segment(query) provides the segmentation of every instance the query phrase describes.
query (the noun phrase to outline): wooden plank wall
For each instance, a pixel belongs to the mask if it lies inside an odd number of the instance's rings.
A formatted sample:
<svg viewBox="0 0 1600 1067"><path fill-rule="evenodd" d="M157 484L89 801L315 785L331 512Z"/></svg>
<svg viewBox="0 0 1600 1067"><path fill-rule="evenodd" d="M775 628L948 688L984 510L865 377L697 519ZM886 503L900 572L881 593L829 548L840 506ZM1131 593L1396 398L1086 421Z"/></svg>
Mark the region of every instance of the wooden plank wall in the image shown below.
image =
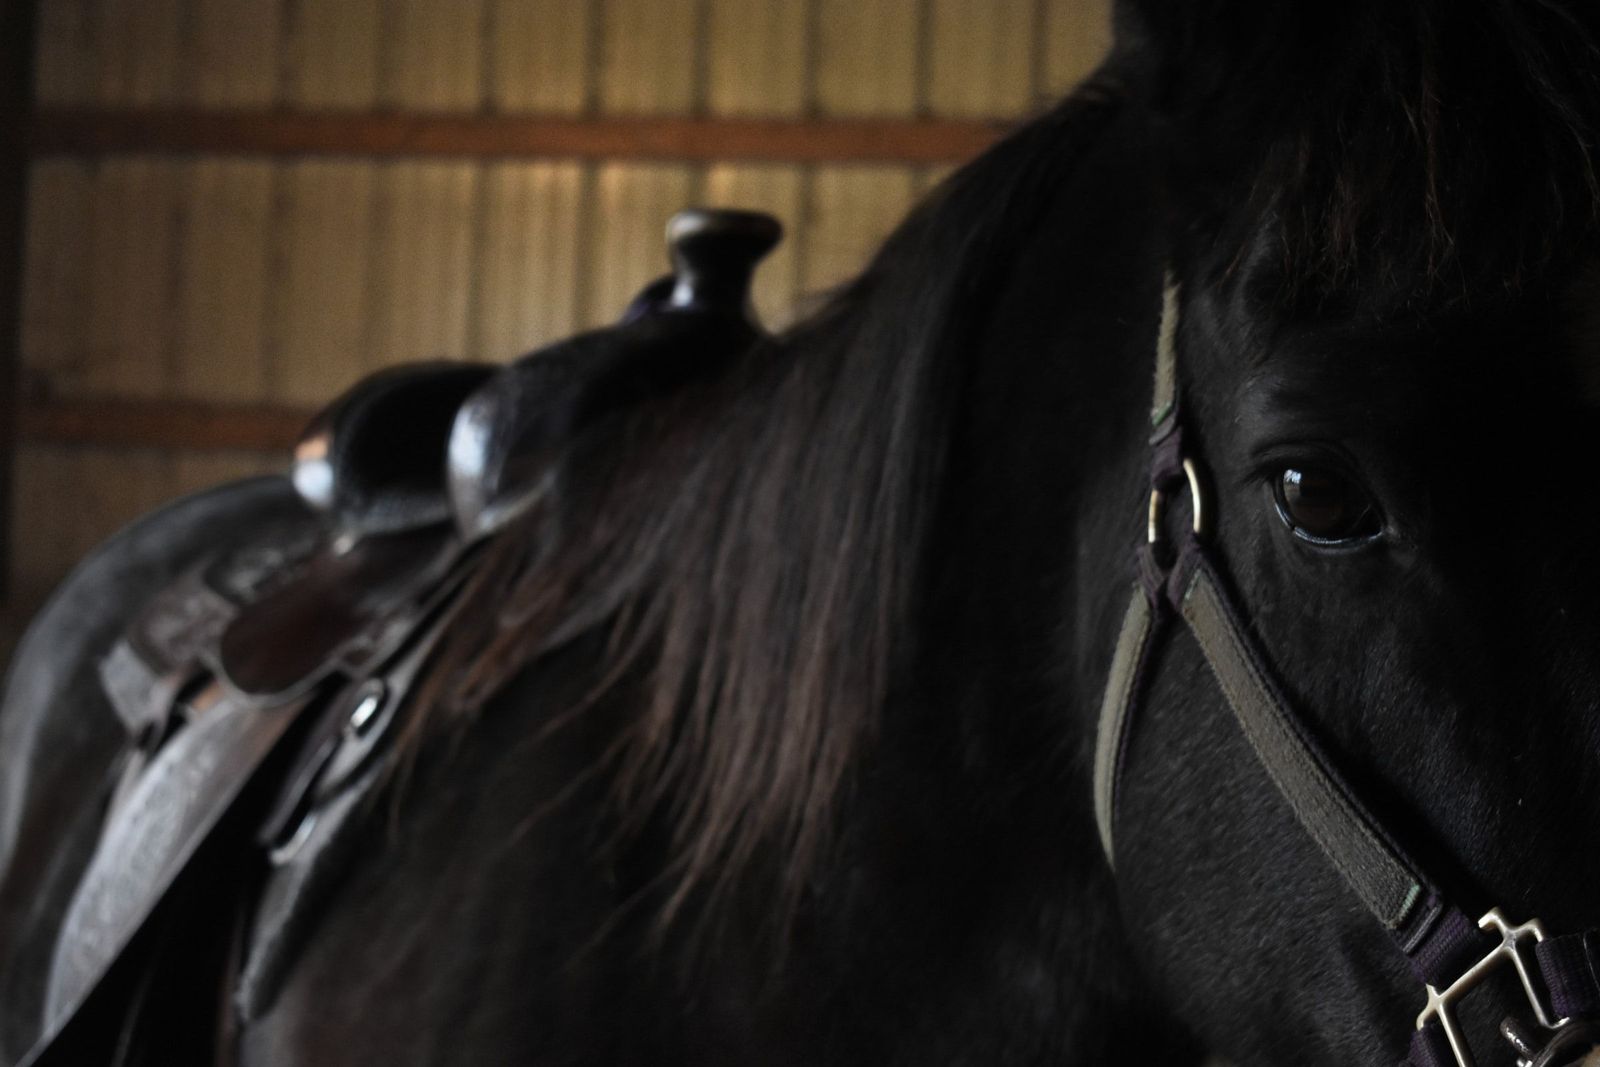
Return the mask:
<svg viewBox="0 0 1600 1067"><path fill-rule="evenodd" d="M383 364L441 355L504 359L589 324L610 322L636 289L664 269L663 220L690 202L760 207L784 219L791 235L759 277L758 306L770 321L783 322L800 297L840 283L944 170L920 164L694 163L543 159L290 158L110 154L37 158L30 177L21 340L25 399L138 398L315 406ZM1104 0L190 0L53 0L40 6L35 84L40 107L630 116L1015 119L1058 96L1091 69L1109 43ZM21 588L44 589L118 524L181 492L282 465L282 455L30 443L19 454L15 570Z"/></svg>

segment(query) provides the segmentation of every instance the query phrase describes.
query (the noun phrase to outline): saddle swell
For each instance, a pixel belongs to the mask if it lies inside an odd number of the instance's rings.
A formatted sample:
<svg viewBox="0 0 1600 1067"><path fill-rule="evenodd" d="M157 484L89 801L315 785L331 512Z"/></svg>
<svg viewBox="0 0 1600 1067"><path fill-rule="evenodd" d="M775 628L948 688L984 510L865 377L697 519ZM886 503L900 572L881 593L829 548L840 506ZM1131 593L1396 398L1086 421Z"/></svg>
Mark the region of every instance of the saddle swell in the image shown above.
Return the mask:
<svg viewBox="0 0 1600 1067"><path fill-rule="evenodd" d="M291 479L298 505L277 522L245 523L203 556L184 543L188 563L152 591L102 656L97 673L124 740L124 757L94 849L65 905L44 988L44 1033L24 1065L111 1061L115 1044L163 1062L201 1054L192 1034L171 1039L162 1006L187 960L172 957L168 925L186 900L228 901L212 923L236 916L243 934L215 957L209 982L230 991L232 1005L224 1014L246 1024L268 1008L387 775L389 743L411 709L407 698L486 539L553 496L571 446L635 405L719 372L764 336L748 311L751 272L779 236L775 221L749 213L698 212L681 215L670 228L676 273L645 290L619 325L552 346L501 369L476 364L434 363L389 369L358 384L315 419L295 451ZM224 1031L207 1053L221 1056L231 1039Z"/></svg>

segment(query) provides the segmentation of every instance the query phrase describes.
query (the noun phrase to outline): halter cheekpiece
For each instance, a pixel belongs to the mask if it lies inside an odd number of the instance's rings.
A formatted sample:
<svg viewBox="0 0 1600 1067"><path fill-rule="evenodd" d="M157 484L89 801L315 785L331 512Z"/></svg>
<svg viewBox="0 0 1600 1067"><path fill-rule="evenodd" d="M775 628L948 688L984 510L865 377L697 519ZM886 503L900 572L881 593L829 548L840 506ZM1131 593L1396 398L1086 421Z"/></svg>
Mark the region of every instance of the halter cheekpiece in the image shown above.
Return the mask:
<svg viewBox="0 0 1600 1067"><path fill-rule="evenodd" d="M1163 288L1151 422L1152 455L1146 541L1135 552L1136 583L1120 629L1099 717L1094 767L1094 810L1106 860L1115 868L1114 830L1118 786L1127 758L1130 730L1140 694L1147 684L1152 648L1170 620L1181 619L1190 629L1252 750L1304 828L1402 952L1426 990L1426 1003L1418 1018L1405 1067L1476 1067L1461 1024L1457 1005L1489 976L1509 967L1515 974L1543 1040L1509 1017L1501 1030L1516 1052L1520 1067L1555 1067L1600 1040L1600 930L1554 938L1537 919L1515 924L1495 907L1473 924L1409 855L1339 774L1272 678L1269 663L1223 580L1207 538L1212 508L1199 460L1185 449L1177 373L1181 290L1169 273ZM1164 521L1166 501L1186 487L1193 521L1168 542Z"/></svg>

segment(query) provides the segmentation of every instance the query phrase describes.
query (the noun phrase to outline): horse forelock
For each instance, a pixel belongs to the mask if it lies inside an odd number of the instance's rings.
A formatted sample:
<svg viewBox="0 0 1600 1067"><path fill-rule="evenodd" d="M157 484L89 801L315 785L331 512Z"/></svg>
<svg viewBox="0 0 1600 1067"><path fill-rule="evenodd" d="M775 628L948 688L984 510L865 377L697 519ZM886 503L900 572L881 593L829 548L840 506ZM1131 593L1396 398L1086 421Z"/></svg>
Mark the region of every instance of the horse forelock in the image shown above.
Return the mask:
<svg viewBox="0 0 1600 1067"><path fill-rule="evenodd" d="M1355 4L1232 5L1226 18L1211 4L1175 5L1152 20L1174 67L1162 105L1172 119L1177 146L1175 188L1192 192L1195 215L1208 217L1226 266L1236 265L1246 247L1270 246L1274 287L1295 301L1410 310L1515 293L1594 245L1600 192L1595 169L1595 137L1600 131L1600 20L1589 6L1560 0L1416 0L1410 3L1363 0ZM1140 13L1151 5L1128 0L1125 6Z"/></svg>

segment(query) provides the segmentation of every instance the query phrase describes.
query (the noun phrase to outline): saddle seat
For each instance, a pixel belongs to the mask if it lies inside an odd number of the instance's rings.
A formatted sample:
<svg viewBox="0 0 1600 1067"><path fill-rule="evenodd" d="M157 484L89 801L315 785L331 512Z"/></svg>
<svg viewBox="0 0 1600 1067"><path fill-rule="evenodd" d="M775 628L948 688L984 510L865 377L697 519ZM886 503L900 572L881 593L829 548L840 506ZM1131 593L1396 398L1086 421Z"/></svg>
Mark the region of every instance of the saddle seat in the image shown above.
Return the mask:
<svg viewBox="0 0 1600 1067"><path fill-rule="evenodd" d="M444 523L450 520L451 508L441 475L442 460L455 416L465 399L494 375L496 368L486 364L434 362L398 366L379 372L352 387L316 417L295 446L291 477L298 494L342 535L354 540Z"/></svg>

